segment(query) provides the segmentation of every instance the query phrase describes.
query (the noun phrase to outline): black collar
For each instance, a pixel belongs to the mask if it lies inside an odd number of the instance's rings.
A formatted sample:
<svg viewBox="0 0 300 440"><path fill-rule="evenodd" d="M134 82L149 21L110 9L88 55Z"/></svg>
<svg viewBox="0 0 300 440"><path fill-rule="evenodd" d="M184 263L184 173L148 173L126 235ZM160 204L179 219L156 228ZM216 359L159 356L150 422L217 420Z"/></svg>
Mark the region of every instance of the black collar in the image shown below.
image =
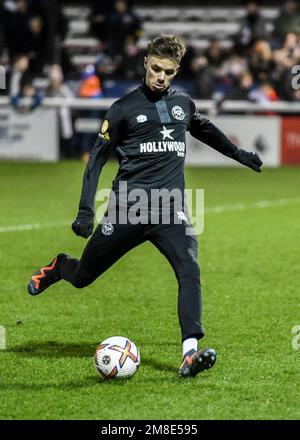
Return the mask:
<svg viewBox="0 0 300 440"><path fill-rule="evenodd" d="M143 92L148 99L153 102L159 101L162 97L170 94L170 88L168 88L162 92L155 92L150 89L146 84L144 80L143 81L141 87L142 92Z"/></svg>

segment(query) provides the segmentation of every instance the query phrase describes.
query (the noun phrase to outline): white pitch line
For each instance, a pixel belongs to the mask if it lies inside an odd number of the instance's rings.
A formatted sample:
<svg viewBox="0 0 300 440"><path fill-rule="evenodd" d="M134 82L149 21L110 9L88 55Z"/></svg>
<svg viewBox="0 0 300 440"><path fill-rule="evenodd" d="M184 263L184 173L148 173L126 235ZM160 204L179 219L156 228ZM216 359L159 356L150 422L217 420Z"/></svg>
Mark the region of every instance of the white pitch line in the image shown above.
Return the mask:
<svg viewBox="0 0 300 440"><path fill-rule="evenodd" d="M41 223L30 224L16 225L4 226L0 227L0 233L5 233L9 232L22 231L40 229L48 228L65 226L69 224L70 224L70 222L64 221L58 221L56 222L52 222L40 224Z"/></svg>
<svg viewBox="0 0 300 440"><path fill-rule="evenodd" d="M298 198L283 199L271 200L265 200L256 202L249 204L244 204L228 205L218 206L210 208L205 208L203 213L222 213L226 211L234 211L245 210L253 208L260 208L260 209L272 207L281 206L292 204L296 204L300 203L300 197Z"/></svg>
<svg viewBox="0 0 300 440"><path fill-rule="evenodd" d="M271 200L266 200L260 201L250 204L222 205L218 206L209 208L205 208L204 213L216 213L216 214L225 212L246 210L253 208L260 208L260 209L272 207L281 206L292 204L296 204L300 203L300 197L298 198L283 199ZM0 226L0 233L4 233L11 232L32 230L39 229L43 229L59 227L71 225L71 221L62 221L44 223L26 224L20 225Z"/></svg>

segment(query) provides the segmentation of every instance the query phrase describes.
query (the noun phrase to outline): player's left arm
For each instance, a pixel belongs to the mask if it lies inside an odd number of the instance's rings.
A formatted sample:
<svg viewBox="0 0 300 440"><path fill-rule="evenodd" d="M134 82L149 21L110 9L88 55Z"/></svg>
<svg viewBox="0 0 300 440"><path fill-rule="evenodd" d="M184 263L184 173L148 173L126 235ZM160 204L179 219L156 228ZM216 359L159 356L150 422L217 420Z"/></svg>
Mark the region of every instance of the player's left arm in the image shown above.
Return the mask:
<svg viewBox="0 0 300 440"><path fill-rule="evenodd" d="M192 136L225 155L252 169L257 172L261 172L261 167L263 163L257 153L249 152L240 148L231 142L229 138L208 119L196 111L195 103L191 100L191 113L189 127L189 131Z"/></svg>

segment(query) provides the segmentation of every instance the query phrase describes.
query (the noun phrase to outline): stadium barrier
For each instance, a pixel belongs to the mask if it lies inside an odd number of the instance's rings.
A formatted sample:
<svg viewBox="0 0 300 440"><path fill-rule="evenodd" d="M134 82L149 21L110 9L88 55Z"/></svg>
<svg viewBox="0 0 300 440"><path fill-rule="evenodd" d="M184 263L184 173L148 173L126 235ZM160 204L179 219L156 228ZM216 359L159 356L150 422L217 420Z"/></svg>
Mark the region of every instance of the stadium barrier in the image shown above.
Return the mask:
<svg viewBox="0 0 300 440"><path fill-rule="evenodd" d="M246 101L224 101L218 108L213 100L196 101L196 106L201 113L205 114L236 143L246 149L259 152L266 166L278 166L282 164L300 164L300 103L280 102L270 103L264 106ZM66 108L85 111L98 110L104 115L115 99L106 98L95 100L76 98L44 98L42 106L32 112L19 114L10 106L8 97L0 97L0 159L20 159L54 161L59 160L58 119L59 109ZM216 153L188 135L187 140L187 164L208 166L215 165L233 165L232 161L225 157ZM87 133L96 133L102 121L94 118L87 118L81 114L74 122L75 131Z"/></svg>
<svg viewBox="0 0 300 440"><path fill-rule="evenodd" d="M235 144L239 145L248 150L258 152L263 161L265 166L275 167L280 165L280 117L274 116L246 116L241 115L237 116L221 116L211 119ZM221 166L233 166L238 165L238 163L221 154L217 154L213 149L208 147L188 134L187 145L188 143L186 159L187 164L192 165Z"/></svg>
<svg viewBox="0 0 300 440"><path fill-rule="evenodd" d="M59 160L59 151L58 132L57 113L56 109L50 108L41 108L34 112L23 114L18 113L9 106L0 106L0 159L22 160L55 161Z"/></svg>

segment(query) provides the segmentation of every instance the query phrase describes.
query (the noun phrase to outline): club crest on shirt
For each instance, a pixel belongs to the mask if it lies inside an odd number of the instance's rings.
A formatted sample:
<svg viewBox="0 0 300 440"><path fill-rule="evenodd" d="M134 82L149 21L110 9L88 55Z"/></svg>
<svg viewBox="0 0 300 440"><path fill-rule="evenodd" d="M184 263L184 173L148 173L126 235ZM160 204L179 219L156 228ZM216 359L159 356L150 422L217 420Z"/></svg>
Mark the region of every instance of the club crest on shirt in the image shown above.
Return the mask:
<svg viewBox="0 0 300 440"><path fill-rule="evenodd" d="M101 232L102 230L103 235L107 236L111 235L114 231L114 226L109 222L105 222L102 226Z"/></svg>
<svg viewBox="0 0 300 440"><path fill-rule="evenodd" d="M185 117L185 113L183 109L179 106L174 106L171 111L174 118L178 120L183 120Z"/></svg>

